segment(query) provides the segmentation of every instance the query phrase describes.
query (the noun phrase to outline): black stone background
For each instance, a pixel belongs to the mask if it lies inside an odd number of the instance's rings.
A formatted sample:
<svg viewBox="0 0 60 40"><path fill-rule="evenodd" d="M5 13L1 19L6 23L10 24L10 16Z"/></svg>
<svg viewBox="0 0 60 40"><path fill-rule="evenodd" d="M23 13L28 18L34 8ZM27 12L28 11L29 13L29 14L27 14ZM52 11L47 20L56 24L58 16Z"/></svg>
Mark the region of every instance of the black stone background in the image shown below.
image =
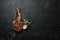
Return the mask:
<svg viewBox="0 0 60 40"><path fill-rule="evenodd" d="M0 40L59 40L60 38L60 13L59 15L60 11L60 1L58 0L0 0ZM23 31L18 33L13 31L11 28L11 26L12 28L11 23L13 19L13 11L16 10L16 7L20 7L22 15L22 18L25 18L32 21L32 23L27 30Z"/></svg>

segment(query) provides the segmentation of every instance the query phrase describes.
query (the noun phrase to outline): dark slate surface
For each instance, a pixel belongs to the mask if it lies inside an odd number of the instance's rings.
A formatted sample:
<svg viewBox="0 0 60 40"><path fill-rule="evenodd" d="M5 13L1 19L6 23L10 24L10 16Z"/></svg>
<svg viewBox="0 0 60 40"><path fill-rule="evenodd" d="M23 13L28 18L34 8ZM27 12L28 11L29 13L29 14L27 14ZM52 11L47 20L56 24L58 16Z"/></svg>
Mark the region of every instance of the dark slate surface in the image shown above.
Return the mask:
<svg viewBox="0 0 60 40"><path fill-rule="evenodd" d="M0 40L59 40L60 38L59 39L60 35L60 13L59 15L60 11L60 1L58 0L0 0ZM19 7L20 7L22 15L22 18L25 18L32 21L32 23L27 30L23 31L18 33L13 31L11 28L12 27L11 23L13 19L13 11L17 10L14 8Z"/></svg>

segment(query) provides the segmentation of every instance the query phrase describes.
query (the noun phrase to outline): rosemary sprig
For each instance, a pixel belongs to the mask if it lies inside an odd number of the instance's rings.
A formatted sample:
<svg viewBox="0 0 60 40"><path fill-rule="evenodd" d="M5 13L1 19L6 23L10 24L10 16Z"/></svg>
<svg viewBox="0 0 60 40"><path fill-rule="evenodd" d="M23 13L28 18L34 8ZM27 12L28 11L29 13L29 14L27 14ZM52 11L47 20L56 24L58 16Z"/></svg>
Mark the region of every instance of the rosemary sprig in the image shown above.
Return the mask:
<svg viewBox="0 0 60 40"><path fill-rule="evenodd" d="M33 22L26 19L21 20L24 22L27 22L29 25Z"/></svg>

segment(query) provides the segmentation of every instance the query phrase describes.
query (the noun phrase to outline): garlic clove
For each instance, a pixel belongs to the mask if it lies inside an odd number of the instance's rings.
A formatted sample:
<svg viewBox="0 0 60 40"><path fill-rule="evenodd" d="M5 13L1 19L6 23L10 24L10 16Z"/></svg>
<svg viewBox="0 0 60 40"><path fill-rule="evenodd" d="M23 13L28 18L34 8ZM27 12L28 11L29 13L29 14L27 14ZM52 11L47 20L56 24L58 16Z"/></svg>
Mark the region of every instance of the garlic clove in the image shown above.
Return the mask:
<svg viewBox="0 0 60 40"><path fill-rule="evenodd" d="M27 25L23 25L23 30L27 29Z"/></svg>

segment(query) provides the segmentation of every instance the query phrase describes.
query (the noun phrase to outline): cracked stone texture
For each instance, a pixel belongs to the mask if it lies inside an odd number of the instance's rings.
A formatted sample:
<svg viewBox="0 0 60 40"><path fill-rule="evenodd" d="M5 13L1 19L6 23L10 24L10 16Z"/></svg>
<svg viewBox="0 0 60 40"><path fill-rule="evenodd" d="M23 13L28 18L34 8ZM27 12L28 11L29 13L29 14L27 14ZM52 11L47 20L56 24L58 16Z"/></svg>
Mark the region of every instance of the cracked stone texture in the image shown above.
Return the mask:
<svg viewBox="0 0 60 40"><path fill-rule="evenodd" d="M60 38L60 13L59 15L60 11L60 1L58 0L0 0L0 40L56 40L60 39L59 36ZM32 21L32 23L28 28L27 30L23 31L22 31L18 33L14 31L13 31L11 27L12 27L12 23L11 25L13 19L13 15L14 17L13 13L16 9L16 7L19 7L21 9L22 17L23 18L25 18Z"/></svg>

